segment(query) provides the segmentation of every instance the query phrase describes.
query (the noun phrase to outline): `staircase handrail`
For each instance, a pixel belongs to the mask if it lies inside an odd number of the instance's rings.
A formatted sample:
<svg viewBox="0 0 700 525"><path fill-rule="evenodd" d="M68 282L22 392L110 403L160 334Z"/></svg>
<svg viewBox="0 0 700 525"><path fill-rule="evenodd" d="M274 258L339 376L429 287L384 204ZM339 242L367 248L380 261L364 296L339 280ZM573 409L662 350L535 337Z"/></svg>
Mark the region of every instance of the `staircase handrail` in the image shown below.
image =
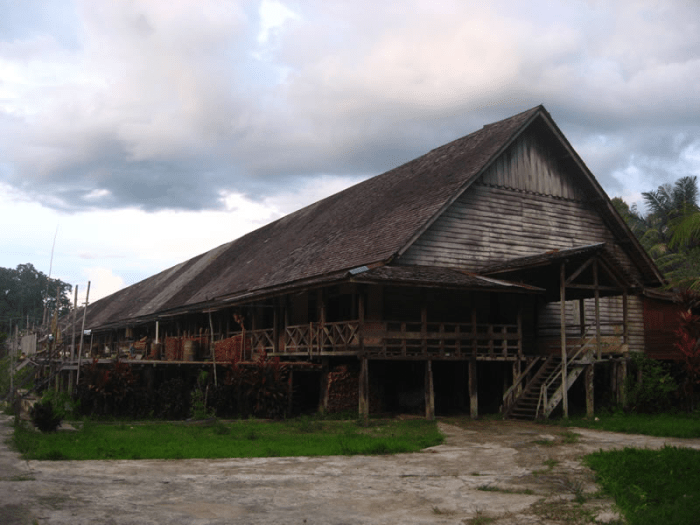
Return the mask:
<svg viewBox="0 0 700 525"><path fill-rule="evenodd" d="M536 418L539 417L541 406L544 410L548 405L548 391L552 384L562 375L562 367L558 367L540 387L540 394L536 411ZM575 366L575 361L584 350L593 343L595 336L591 336L582 344L572 356L570 356L567 350L567 368L566 372L568 377L570 367ZM588 327L586 327L581 339L585 337L588 331ZM589 353L593 353L595 349L591 348ZM566 386L570 388L571 384Z"/></svg>
<svg viewBox="0 0 700 525"><path fill-rule="evenodd" d="M536 356L532 361L518 377L512 386L509 387L503 395L503 408L504 412L512 405L513 401L510 397L515 390L523 381L526 376L534 366L540 360L540 356Z"/></svg>
<svg viewBox="0 0 700 525"><path fill-rule="evenodd" d="M584 342L572 356L568 356L568 364L573 363L579 356L588 346L593 344L595 340L595 336L591 336ZM596 349L591 348L591 353Z"/></svg>

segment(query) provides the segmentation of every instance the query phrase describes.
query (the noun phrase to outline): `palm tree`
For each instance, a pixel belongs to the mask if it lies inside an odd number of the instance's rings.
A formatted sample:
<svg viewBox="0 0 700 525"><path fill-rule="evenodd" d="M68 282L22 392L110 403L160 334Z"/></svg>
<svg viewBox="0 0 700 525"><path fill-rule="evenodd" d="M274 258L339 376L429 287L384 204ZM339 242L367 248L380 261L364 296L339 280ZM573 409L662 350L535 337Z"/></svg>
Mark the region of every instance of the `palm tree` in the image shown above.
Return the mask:
<svg viewBox="0 0 700 525"><path fill-rule="evenodd" d="M622 216L660 269L666 276L674 287L681 286L700 287L700 209L696 203L700 194L696 176L687 176L676 181L673 185L667 184L659 186L657 190L642 193L648 211L646 215L639 213L635 206L630 207L620 199L613 199L613 203Z"/></svg>

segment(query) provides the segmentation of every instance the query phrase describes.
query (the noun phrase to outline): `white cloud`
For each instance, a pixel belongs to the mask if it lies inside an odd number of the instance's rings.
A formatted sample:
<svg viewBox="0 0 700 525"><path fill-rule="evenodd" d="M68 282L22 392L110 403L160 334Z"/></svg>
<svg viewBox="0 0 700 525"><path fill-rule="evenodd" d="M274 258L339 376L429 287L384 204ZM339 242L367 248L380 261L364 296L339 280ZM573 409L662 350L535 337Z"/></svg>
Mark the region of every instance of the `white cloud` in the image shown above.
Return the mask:
<svg viewBox="0 0 700 525"><path fill-rule="evenodd" d="M270 35L283 26L289 20L300 19L299 15L280 2L275 0L262 0L259 8L260 26L260 30L257 38L259 43L263 44L268 42Z"/></svg>
<svg viewBox="0 0 700 525"><path fill-rule="evenodd" d="M92 303L117 291L123 288L125 283L123 278L114 274L111 269L102 267L90 267L82 269L90 285L90 295L88 299ZM83 298L82 302L84 302L87 289L81 290L79 286L78 295Z"/></svg>

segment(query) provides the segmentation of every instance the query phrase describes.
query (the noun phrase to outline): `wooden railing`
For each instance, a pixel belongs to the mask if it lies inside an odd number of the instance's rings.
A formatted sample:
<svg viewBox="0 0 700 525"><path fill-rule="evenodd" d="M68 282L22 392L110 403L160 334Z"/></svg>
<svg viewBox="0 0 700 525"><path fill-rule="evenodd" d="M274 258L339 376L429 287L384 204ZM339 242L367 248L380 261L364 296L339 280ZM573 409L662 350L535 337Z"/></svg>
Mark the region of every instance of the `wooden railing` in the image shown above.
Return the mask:
<svg viewBox="0 0 700 525"><path fill-rule="evenodd" d="M329 323L312 323L286 327L280 335L279 344L275 347L273 329L246 331L246 337L250 339L253 352L264 351L272 355L327 355L363 352L370 356L381 358L417 358L422 357L449 358L464 358L474 356L480 359L515 359L522 356L522 341L517 325L470 324L466 323L374 322L345 321Z"/></svg>

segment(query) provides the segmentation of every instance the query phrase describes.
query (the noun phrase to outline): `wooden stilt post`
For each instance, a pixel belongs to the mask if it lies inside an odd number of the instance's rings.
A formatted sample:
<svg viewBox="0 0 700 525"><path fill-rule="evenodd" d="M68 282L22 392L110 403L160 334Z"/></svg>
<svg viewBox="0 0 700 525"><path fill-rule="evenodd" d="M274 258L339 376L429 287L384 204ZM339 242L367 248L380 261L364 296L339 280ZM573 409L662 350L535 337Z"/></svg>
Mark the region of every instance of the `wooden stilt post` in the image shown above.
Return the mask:
<svg viewBox="0 0 700 525"><path fill-rule="evenodd" d="M522 371L523 349L523 299L519 298L518 302L517 323L518 346L516 366L513 373L513 380L514 382L519 379ZM516 395L519 395L522 391L522 381L517 389Z"/></svg>
<svg viewBox="0 0 700 525"><path fill-rule="evenodd" d="M457 381L458 385L456 393L457 397L457 405L460 410L464 410L467 406L466 397L466 391L468 387L468 376L466 372L466 363L462 361L457 362L458 367L457 371L458 377Z"/></svg>
<svg viewBox="0 0 700 525"><path fill-rule="evenodd" d="M477 363L476 358L473 354L469 362L469 367L468 371L469 375L470 409L470 414L471 418L476 419L478 418L478 396L477 373Z"/></svg>
<svg viewBox="0 0 700 525"><path fill-rule="evenodd" d="M369 412L369 382L368 359L364 355L361 359L361 367L359 381L359 415L366 425L368 424Z"/></svg>
<svg viewBox="0 0 700 525"><path fill-rule="evenodd" d="M565 289L566 283L565 262L562 262L560 268L560 332L561 354L562 363L561 364L562 401L564 418L568 418L568 379L567 374L568 366L567 361L566 324L566 300Z"/></svg>
<svg viewBox="0 0 700 525"><path fill-rule="evenodd" d="M292 417L293 411L293 376L294 372L290 368L288 379L288 398L287 417Z"/></svg>
<svg viewBox="0 0 700 525"><path fill-rule="evenodd" d="M617 383L618 373L618 363L615 361L611 361L610 381L610 385L613 398L617 403L618 397L618 387Z"/></svg>
<svg viewBox="0 0 700 525"><path fill-rule="evenodd" d="M476 357L477 351L477 315L476 308L472 307L471 315L472 333L472 349L470 358L468 371L469 377L470 412L470 416L474 419L478 418L478 395L477 372L477 361Z"/></svg>
<svg viewBox="0 0 700 525"><path fill-rule="evenodd" d="M627 360L623 358L619 364L619 372L617 381L618 383L618 403L622 406L626 406L626 393L625 384L627 373Z"/></svg>
<svg viewBox="0 0 700 525"><path fill-rule="evenodd" d="M595 408L594 403L594 367L595 365L591 363L586 366L585 375L586 408L587 416L590 418L594 416L594 412Z"/></svg>
<svg viewBox="0 0 700 525"><path fill-rule="evenodd" d="M279 341L279 305L277 299L275 299L273 309L273 332L272 339L273 337L272 345L273 353L277 354L280 352Z"/></svg>
<svg viewBox="0 0 700 525"><path fill-rule="evenodd" d="M212 358L213 365L213 369L214 381L215 386L218 386L217 373L215 348L214 333L213 323L212 319L211 312L209 312L210 337L210 350Z"/></svg>
<svg viewBox="0 0 700 525"><path fill-rule="evenodd" d="M597 359L601 361L602 355L601 337L600 318L600 294L599 290L598 267L598 262L596 259L593 264L594 291L595 309L596 337L596 345Z"/></svg>
<svg viewBox="0 0 700 525"><path fill-rule="evenodd" d="M321 414L325 414L328 410L329 396L329 386L330 388L329 379L329 359L325 357L321 359L322 363L320 386L319 406L318 409Z"/></svg>
<svg viewBox="0 0 700 525"><path fill-rule="evenodd" d="M628 320L629 315L628 306L628 296L626 288L623 292L623 325L623 343L629 345L629 318Z"/></svg>
<svg viewBox="0 0 700 525"><path fill-rule="evenodd" d="M435 416L435 409L434 390L432 366L432 360L428 359L425 366L425 409L426 419L430 420L434 420Z"/></svg>

